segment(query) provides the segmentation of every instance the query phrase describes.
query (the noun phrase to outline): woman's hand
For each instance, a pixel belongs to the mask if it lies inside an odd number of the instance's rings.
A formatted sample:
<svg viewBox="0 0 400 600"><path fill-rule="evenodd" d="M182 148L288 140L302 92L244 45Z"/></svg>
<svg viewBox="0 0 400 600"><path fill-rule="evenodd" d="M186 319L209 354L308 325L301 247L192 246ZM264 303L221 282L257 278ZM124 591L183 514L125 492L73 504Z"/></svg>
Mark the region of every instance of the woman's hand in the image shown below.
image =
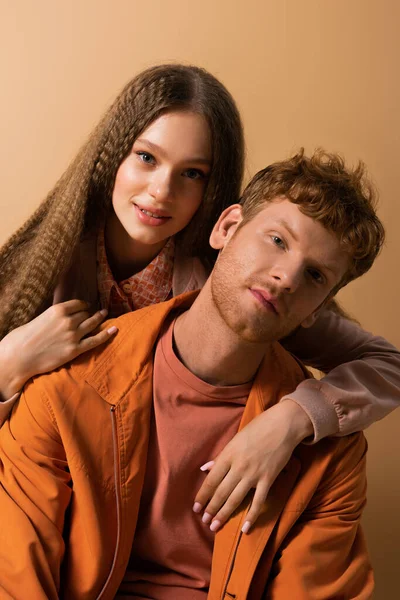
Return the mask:
<svg viewBox="0 0 400 600"><path fill-rule="evenodd" d="M224 524L252 488L255 488L253 500L242 530L246 534L259 515L271 486L289 460L294 449L301 441L313 433L313 426L306 412L294 401L287 399L272 407L254 419L230 441L216 459L202 466L202 471L210 470L195 499L194 512L201 512L204 508L203 522L210 523L210 529L215 532Z"/></svg>
<svg viewBox="0 0 400 600"><path fill-rule="evenodd" d="M51 371L71 360L79 355L104 343L112 337L118 329L114 326L88 337L101 323L107 315L107 311L98 311L93 316L89 315L87 302L79 300L71 300L52 306L30 322L10 332L0 343L0 396L4 401L20 390L24 383L32 376Z"/></svg>

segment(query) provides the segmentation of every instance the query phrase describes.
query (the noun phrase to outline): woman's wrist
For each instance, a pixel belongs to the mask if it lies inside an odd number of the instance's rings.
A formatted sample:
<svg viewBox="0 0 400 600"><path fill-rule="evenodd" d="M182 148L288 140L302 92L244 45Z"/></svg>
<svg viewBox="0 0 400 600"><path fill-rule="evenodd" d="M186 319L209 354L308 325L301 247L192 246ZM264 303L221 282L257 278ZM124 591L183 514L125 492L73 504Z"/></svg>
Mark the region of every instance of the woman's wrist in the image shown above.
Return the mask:
<svg viewBox="0 0 400 600"><path fill-rule="evenodd" d="M8 343L7 338L4 338L0 343L0 401L2 402L6 401L15 394L20 391L24 384L29 379L29 375L25 376L19 369L17 354L13 352Z"/></svg>
<svg viewBox="0 0 400 600"><path fill-rule="evenodd" d="M305 410L295 401L289 398L284 398L279 404L286 413L285 417L289 422L291 435L296 442L296 445L300 443L305 439L313 435L314 434L314 430L312 422Z"/></svg>

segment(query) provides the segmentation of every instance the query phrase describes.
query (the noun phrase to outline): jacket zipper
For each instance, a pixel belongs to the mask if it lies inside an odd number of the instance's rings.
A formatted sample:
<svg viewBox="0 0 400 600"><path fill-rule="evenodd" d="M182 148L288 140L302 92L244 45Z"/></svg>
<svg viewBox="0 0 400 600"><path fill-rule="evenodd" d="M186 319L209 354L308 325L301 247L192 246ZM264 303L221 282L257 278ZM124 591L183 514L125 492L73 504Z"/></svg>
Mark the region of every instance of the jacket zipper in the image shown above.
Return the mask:
<svg viewBox="0 0 400 600"><path fill-rule="evenodd" d="M111 406L110 411L112 427L113 452L114 472L115 497L116 499L117 523L117 537L113 560L109 574L105 583L99 595L97 596L97 600L103 599L115 569L121 541L121 499L119 490L120 476L120 472L118 456L117 426L115 412L115 406Z"/></svg>
<svg viewBox="0 0 400 600"><path fill-rule="evenodd" d="M225 581L222 591L221 599L223 599L226 595L230 597L231 598L236 598L236 595L233 595L227 592L227 589L229 582L234 566L239 544L243 534L240 530L237 540L236 539L234 550L227 575Z"/></svg>

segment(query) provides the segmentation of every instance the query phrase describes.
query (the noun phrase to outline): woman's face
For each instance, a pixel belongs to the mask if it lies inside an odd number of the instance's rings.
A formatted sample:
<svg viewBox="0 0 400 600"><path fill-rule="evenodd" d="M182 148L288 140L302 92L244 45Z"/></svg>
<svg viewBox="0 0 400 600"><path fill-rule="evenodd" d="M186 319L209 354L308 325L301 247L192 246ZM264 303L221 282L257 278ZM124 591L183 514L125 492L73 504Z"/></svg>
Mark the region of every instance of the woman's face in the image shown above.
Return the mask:
<svg viewBox="0 0 400 600"><path fill-rule="evenodd" d="M211 168L212 156L211 137L208 125L203 116L190 112L170 112L161 116L139 135L133 145L132 151L121 164L117 172L112 198L113 209L118 222L119 235L129 237L133 242L161 249L167 239L187 226L201 203Z"/></svg>

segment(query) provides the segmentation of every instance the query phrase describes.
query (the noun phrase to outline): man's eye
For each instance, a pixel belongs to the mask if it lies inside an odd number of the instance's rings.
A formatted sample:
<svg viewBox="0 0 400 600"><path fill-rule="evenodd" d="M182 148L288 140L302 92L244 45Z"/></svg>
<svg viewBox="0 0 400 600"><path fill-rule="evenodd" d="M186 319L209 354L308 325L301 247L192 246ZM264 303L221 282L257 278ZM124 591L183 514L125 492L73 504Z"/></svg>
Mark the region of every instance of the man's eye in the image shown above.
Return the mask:
<svg viewBox="0 0 400 600"><path fill-rule="evenodd" d="M191 168L193 169L187 169L185 172L185 176L189 178L190 179L203 179L205 178L205 174L200 170Z"/></svg>
<svg viewBox="0 0 400 600"><path fill-rule="evenodd" d="M277 236L273 235L272 237L272 241L273 241L275 245L281 248L285 248L285 244L283 240Z"/></svg>
<svg viewBox="0 0 400 600"><path fill-rule="evenodd" d="M138 155L141 161L147 164L153 164L155 160L153 156L149 153L148 152L138 151L136 154Z"/></svg>
<svg viewBox="0 0 400 600"><path fill-rule="evenodd" d="M313 269L309 269L309 271L308 271L313 280L318 283L322 283L324 282L324 278L322 274L317 270Z"/></svg>

